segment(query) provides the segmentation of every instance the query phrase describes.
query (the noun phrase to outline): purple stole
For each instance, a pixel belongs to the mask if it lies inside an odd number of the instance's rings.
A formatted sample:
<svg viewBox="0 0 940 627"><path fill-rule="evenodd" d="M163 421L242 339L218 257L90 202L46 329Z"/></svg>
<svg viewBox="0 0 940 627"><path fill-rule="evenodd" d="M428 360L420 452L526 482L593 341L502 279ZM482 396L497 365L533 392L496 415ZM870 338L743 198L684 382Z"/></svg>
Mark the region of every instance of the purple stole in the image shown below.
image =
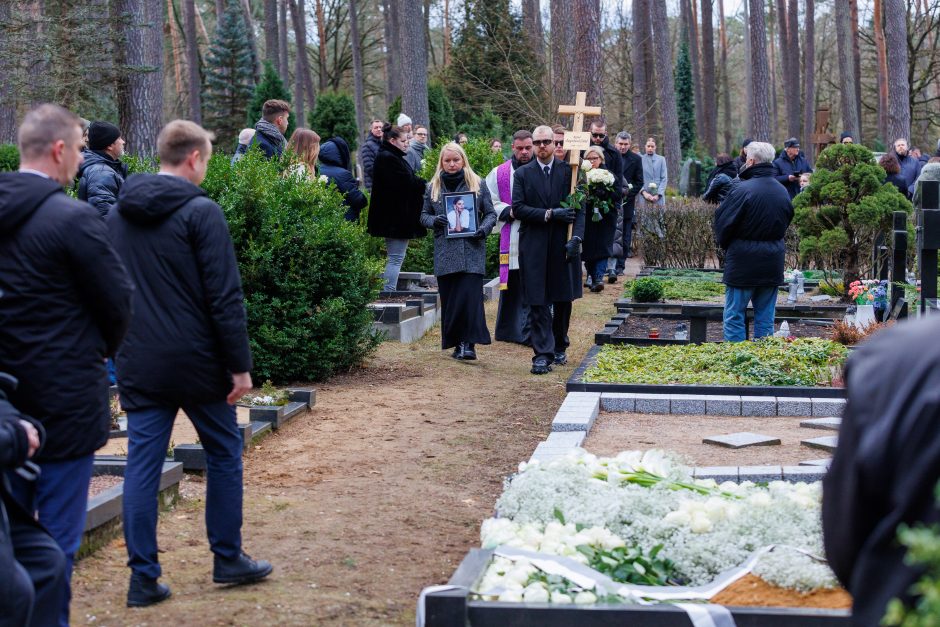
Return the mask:
<svg viewBox="0 0 940 627"><path fill-rule="evenodd" d="M506 222L501 229L499 245L499 270L500 290L508 290L508 284L511 232L512 222ZM511 206L512 198L510 188L512 172L512 162L509 160L497 167L497 187L500 201Z"/></svg>

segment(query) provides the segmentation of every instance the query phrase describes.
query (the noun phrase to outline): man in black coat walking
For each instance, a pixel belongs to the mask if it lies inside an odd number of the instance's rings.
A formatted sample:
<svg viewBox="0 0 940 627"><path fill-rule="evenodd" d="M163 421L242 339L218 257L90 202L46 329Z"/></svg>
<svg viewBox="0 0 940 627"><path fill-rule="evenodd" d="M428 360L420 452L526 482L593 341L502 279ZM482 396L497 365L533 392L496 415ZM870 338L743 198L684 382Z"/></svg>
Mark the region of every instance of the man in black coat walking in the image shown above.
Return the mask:
<svg viewBox="0 0 940 627"><path fill-rule="evenodd" d="M746 166L739 176L740 182L733 186L728 194L716 210L714 224L715 241L726 251L723 278L726 288L724 315L724 340L730 342L744 341L746 334L746 312L749 302L754 302L754 338L773 335L775 306L778 287L783 281L785 257L785 234L794 214L787 190L774 177L774 169L771 163L774 157L774 147L764 142L752 142L748 145Z"/></svg>
<svg viewBox="0 0 940 627"><path fill-rule="evenodd" d="M573 300L582 297L580 249L584 231L584 212L560 207L569 194L572 173L569 165L554 157L553 132L549 126L539 126L532 133L537 158L515 170L512 191L512 217L522 222L519 233L519 262L523 302L529 306L530 335L534 352L532 374L549 373L552 364L563 365L567 362L568 331ZM574 224L572 239L568 239L568 224Z"/></svg>
<svg viewBox="0 0 940 627"><path fill-rule="evenodd" d="M829 565L853 599L851 624L860 627L879 625L890 599L897 597L909 605L913 599L909 589L923 573L922 569L904 563L906 549L897 542L898 525L940 524L940 512L934 496L940 473L940 353L935 349L940 323L935 317L915 322L907 322L882 332L859 346L849 359L844 376L848 400L839 430L838 445L823 485L822 518L825 550Z"/></svg>
<svg viewBox="0 0 940 627"><path fill-rule="evenodd" d="M211 135L192 122L175 120L161 130L157 146L161 165L160 174L139 174L129 178L107 223L112 240L136 284L135 317L116 360L121 401L128 414L128 455L124 492L124 534L132 572L127 598L128 606L147 606L168 598L170 589L157 581L161 574L156 537L159 481L176 415L182 407L194 425L205 450L207 469L206 528L214 558L213 582L220 583L246 583L266 577L272 570L270 563L250 559L241 549L242 497L242 437L237 427L234 403L253 387L249 372L252 366L240 278L233 246L221 208L197 185L204 179L211 151Z"/></svg>
<svg viewBox="0 0 940 627"><path fill-rule="evenodd" d="M642 158L632 150L632 136L626 130L617 134L616 147L620 154L622 165L621 183L623 200L620 221L620 241L622 249L620 255L616 254L617 241L615 244L615 259L614 268L609 268L608 275L608 283L616 283L616 277L624 273L625 265L625 259L633 257L631 252L636 198L642 189L644 184Z"/></svg>
<svg viewBox="0 0 940 627"><path fill-rule="evenodd" d="M87 147L83 152L83 162L78 171L79 181L77 194L79 199L87 202L97 209L103 219L108 212L116 203L118 194L128 174L128 166L119 159L124 153L125 142L118 127L108 122L96 121L89 125Z"/></svg>
<svg viewBox="0 0 940 627"><path fill-rule="evenodd" d="M383 132L384 122L378 119L374 119L371 124L369 134L360 149L360 162L364 185L367 191L371 193L373 180L374 164L383 140Z"/></svg>
<svg viewBox="0 0 940 627"><path fill-rule="evenodd" d="M31 484L11 475L13 495L46 527L66 555L68 576L84 530L87 498L95 451L107 442L110 422L109 395L105 358L115 354L130 321L132 286L122 263L108 241L105 224L93 208L64 194L63 185L71 185L82 159L80 119L58 106L46 104L29 111L19 128L20 172L0 174L0 369L19 379L19 386L9 399L20 411L41 421L48 437L34 460L42 470L39 480ZM57 609L61 625L68 625L68 598Z"/></svg>

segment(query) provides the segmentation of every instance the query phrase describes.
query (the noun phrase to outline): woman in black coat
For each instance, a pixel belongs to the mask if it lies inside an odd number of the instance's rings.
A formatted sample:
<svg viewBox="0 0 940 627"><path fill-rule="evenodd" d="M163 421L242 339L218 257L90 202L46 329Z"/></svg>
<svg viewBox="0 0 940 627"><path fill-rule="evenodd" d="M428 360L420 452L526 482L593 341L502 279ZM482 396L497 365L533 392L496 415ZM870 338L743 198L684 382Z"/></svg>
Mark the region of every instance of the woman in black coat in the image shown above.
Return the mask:
<svg viewBox="0 0 940 627"><path fill-rule="evenodd" d="M720 153L716 159L716 166L709 175L706 184L706 190L702 198L707 202L716 204L720 204L730 190L734 180L738 173L734 162L727 153Z"/></svg>
<svg viewBox="0 0 940 627"><path fill-rule="evenodd" d="M611 206L598 222L592 219L593 210L590 198L586 201L584 237L581 257L585 264L591 283L591 292L599 292L604 290L603 278L607 269L607 261L613 254L613 243L616 229L617 217L616 207ZM604 150L598 146L593 146L585 151L584 159L591 164L591 169L608 169L606 162ZM614 205L612 193L609 201Z"/></svg>
<svg viewBox="0 0 940 627"><path fill-rule="evenodd" d="M384 139L375 160L367 232L372 236L385 238L387 253L387 261L384 277L384 291L394 291L397 286L398 277L407 250L408 240L423 237L427 231L419 224L419 215L422 208L426 182L415 174L404 158L407 148L406 134L399 127L386 124L384 130Z"/></svg>

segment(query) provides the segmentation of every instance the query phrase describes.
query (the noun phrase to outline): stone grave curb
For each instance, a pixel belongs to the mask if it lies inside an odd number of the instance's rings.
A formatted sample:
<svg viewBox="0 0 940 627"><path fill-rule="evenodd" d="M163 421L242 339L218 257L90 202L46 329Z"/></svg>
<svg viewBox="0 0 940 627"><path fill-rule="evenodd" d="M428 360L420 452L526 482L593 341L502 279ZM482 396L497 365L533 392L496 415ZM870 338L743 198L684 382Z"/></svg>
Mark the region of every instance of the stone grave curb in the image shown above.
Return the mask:
<svg viewBox="0 0 940 627"><path fill-rule="evenodd" d="M608 411L669 414L669 411L636 412L632 405L617 404L621 396L632 396L584 392L569 392L552 421L551 431L545 440L539 443L528 462L546 463L565 456L583 443L595 423L601 409ZM737 482L750 481L755 483L782 480L792 482L810 482L821 481L826 474L827 466L794 466L774 465L768 466L698 467L690 469L694 478L714 479L719 483L730 480ZM671 404L672 400L667 394L661 399L653 399L654 403ZM686 395L677 395L679 403L687 403ZM720 397L716 402L721 406L730 401ZM740 400L730 402L739 406L743 404ZM700 400L707 404L709 400ZM613 400L613 409L609 404Z"/></svg>
<svg viewBox="0 0 940 627"><path fill-rule="evenodd" d="M439 296L434 292L435 301L430 303L427 299L405 306L391 305L384 307L374 304L368 306L373 309L376 319L372 324L373 332L377 334L384 334L385 339L397 341L403 343L412 343L419 340L436 324L440 317Z"/></svg>
<svg viewBox="0 0 940 627"><path fill-rule="evenodd" d="M238 427L243 437L243 454L266 436L282 427L285 423L313 408L316 403L316 388L288 388L289 404L282 406L254 406L249 409L249 424L239 423ZM205 452L201 444L196 443L175 445L173 452L174 461L182 463L184 470L202 472L206 470Z"/></svg>
<svg viewBox="0 0 940 627"><path fill-rule="evenodd" d="M498 300L500 290L499 288L500 282L499 277L495 277L484 284L483 287L484 301Z"/></svg>
<svg viewBox="0 0 940 627"><path fill-rule="evenodd" d="M78 559L89 555L114 538L121 535L123 490L123 482L89 498L86 508L86 519L80 547L77 555ZM172 507L179 499L179 484L183 475L183 464L168 460L164 462L160 477L158 502L160 511L164 511ZM110 456L97 456L94 461L92 476L109 475L123 476L126 468L126 457Z"/></svg>

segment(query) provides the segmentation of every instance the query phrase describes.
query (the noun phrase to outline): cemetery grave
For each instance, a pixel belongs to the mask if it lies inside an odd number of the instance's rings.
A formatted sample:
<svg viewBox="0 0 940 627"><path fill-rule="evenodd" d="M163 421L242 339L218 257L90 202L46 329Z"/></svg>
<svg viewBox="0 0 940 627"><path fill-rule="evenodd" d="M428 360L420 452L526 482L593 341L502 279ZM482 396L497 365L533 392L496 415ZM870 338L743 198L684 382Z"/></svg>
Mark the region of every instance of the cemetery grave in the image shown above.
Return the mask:
<svg viewBox="0 0 940 627"><path fill-rule="evenodd" d="M436 288L436 278L419 272L402 272L399 276L397 290L389 292L380 292L378 300L368 305L374 316L372 328L374 333L381 334L387 339L404 343L412 343L424 336L440 318L440 298Z"/></svg>

